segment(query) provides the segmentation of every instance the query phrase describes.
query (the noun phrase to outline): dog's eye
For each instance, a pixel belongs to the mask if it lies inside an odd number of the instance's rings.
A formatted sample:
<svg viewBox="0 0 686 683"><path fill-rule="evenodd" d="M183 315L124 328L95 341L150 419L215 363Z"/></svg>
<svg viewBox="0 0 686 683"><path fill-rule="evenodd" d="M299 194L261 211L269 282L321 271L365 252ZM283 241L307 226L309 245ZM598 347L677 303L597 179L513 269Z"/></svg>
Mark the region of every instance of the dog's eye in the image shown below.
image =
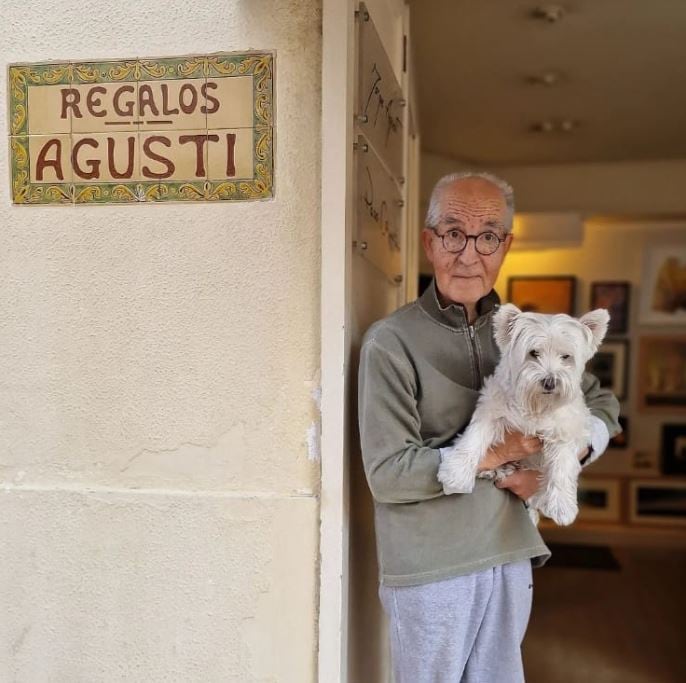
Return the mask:
<svg viewBox="0 0 686 683"><path fill-rule="evenodd" d="M562 360L567 360L571 358L571 356L570 354L566 354L561 356Z"/></svg>
<svg viewBox="0 0 686 683"><path fill-rule="evenodd" d="M534 358L538 358L539 356L539 352L535 350L531 350L529 353L530 356Z"/></svg>

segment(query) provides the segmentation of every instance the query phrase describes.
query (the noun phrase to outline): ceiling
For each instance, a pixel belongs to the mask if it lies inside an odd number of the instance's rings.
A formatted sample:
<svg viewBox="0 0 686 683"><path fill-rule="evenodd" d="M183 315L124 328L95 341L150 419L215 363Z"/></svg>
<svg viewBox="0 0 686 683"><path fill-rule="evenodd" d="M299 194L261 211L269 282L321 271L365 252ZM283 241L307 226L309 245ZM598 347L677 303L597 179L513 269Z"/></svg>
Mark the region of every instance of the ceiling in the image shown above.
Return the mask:
<svg viewBox="0 0 686 683"><path fill-rule="evenodd" d="M566 12L556 23L530 17L534 8L554 3L519 0L409 0L420 126L423 150L474 164L506 165L686 158L686 0L571 0L558 3ZM532 132L534 124L548 119L555 125L566 119L579 124L572 131ZM528 79L550 70L559 73L559 82L552 86L530 83Z"/></svg>

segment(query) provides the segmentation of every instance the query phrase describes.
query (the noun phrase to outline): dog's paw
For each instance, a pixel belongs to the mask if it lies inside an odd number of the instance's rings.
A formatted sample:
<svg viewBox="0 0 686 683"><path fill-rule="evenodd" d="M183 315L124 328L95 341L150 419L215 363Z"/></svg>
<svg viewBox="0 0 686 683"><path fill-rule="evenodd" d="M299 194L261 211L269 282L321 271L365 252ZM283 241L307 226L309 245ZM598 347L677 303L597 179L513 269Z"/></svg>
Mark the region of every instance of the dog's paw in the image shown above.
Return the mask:
<svg viewBox="0 0 686 683"><path fill-rule="evenodd" d="M476 473L464 465L464 460L458 457L449 457L444 459L439 468L437 478L443 485L445 493L449 494L454 493L470 493L474 489Z"/></svg>
<svg viewBox="0 0 686 683"><path fill-rule="evenodd" d="M578 505L575 500L569 500L555 491L553 491L536 501L536 508L540 510L545 516L551 519L557 524L561 526L566 526L572 524L578 515Z"/></svg>
<svg viewBox="0 0 686 683"><path fill-rule="evenodd" d="M507 463L502 465L495 470L495 477L496 481L500 481L510 476L518 471L519 467L514 463Z"/></svg>
<svg viewBox="0 0 686 683"><path fill-rule="evenodd" d="M558 509L551 514L551 517L555 523L561 526L566 526L572 524L575 520L578 514L578 507L574 505L562 509Z"/></svg>

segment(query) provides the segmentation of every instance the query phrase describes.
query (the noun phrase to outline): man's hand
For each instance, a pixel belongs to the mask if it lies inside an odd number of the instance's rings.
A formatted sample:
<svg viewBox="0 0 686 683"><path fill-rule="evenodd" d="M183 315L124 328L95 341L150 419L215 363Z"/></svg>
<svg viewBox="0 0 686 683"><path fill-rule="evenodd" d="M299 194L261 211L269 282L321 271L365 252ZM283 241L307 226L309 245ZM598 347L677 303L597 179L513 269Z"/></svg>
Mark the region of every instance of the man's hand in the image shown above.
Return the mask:
<svg viewBox="0 0 686 683"><path fill-rule="evenodd" d="M503 442L490 448L486 455L482 460L478 467L479 472L488 470L492 470L508 462L512 462L524 459L541 451L542 447L542 441L535 437L528 437L520 432L507 432Z"/></svg>
<svg viewBox="0 0 686 683"><path fill-rule="evenodd" d="M525 501L532 497L539 489L541 485L541 473L537 470L517 470L516 472L495 483L496 487L509 490ZM586 448L580 452L578 456L580 460L584 458L590 449Z"/></svg>
<svg viewBox="0 0 686 683"><path fill-rule="evenodd" d="M508 489L519 497L525 501L532 497L538 490L541 484L541 473L536 470L518 470L509 476L495 483L495 486L502 489Z"/></svg>

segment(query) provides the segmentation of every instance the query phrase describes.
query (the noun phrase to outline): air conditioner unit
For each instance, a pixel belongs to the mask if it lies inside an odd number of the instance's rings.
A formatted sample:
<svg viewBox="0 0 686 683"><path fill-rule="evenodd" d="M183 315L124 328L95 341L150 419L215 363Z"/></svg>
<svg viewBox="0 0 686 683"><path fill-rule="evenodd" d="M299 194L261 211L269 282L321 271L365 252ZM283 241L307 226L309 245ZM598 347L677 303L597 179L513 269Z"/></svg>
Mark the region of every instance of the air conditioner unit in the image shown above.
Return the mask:
<svg viewBox="0 0 686 683"><path fill-rule="evenodd" d="M534 250L578 247L582 246L584 235L584 224L580 214L566 212L564 213L516 213L514 219L512 250Z"/></svg>

